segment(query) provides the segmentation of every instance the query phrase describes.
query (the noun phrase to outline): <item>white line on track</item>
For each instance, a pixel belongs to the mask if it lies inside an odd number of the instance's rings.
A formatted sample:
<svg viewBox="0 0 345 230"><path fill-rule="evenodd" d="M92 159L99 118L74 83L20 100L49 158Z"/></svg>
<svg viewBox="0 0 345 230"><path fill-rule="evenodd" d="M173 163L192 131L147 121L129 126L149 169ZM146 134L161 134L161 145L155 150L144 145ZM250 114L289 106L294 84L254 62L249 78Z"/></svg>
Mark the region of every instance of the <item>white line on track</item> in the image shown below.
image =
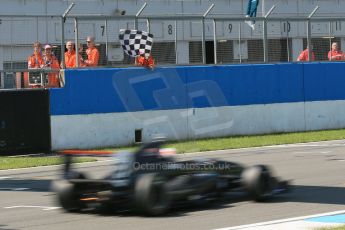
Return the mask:
<svg viewBox="0 0 345 230"><path fill-rule="evenodd" d="M276 224L288 222L297 221L310 218L320 217L324 216L333 215L344 214L345 212L345 210L339 210L341 211L336 211L332 212L317 214L313 215L296 217L292 218L282 219L271 221L257 223L253 224L243 225L231 227L228 227L216 229L213 230L236 230L249 228L253 228L263 226Z"/></svg>
<svg viewBox="0 0 345 230"><path fill-rule="evenodd" d="M8 209L21 208L37 208L41 209L45 211L60 209L62 207L57 207L41 206L33 206L21 205L17 205L19 206L14 206L4 207L4 209Z"/></svg>
<svg viewBox="0 0 345 230"><path fill-rule="evenodd" d="M320 153L325 154L327 154L333 152L331 151L323 151Z"/></svg>

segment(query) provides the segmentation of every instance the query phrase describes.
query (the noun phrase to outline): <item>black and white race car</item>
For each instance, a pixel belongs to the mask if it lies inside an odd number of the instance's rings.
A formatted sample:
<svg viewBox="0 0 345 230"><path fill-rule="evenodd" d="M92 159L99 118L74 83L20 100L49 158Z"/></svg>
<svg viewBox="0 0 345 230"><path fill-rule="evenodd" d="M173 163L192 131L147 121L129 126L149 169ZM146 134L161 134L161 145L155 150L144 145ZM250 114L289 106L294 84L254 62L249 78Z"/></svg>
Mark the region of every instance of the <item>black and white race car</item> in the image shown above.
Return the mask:
<svg viewBox="0 0 345 230"><path fill-rule="evenodd" d="M65 154L64 178L53 182L52 188L55 192L59 204L67 211L80 211L91 208L104 209L132 210L145 215L160 215L166 213L170 208L180 204L206 204L212 201L221 199L230 190L240 190L247 193L252 200L259 201L265 201L277 194L288 192L288 182L279 180L271 175L269 168L264 165L258 165L246 168L237 163L212 159L199 159L184 161L176 161L171 149L160 148L164 142L156 141L145 145L134 152L121 152L114 155L115 160L114 169L109 175L101 179L88 179L85 174L71 169L71 154Z"/></svg>

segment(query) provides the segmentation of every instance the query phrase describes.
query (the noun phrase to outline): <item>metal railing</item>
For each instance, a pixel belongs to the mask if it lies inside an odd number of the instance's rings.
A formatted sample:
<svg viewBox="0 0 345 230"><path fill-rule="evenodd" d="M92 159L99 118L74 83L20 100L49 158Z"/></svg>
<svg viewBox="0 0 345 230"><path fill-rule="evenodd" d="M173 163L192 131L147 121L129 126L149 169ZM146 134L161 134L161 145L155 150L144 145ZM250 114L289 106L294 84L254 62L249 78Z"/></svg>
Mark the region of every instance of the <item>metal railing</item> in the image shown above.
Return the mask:
<svg viewBox="0 0 345 230"><path fill-rule="evenodd" d="M63 15L46 16L38 15L25 16L21 15L11 15L1 16L2 27L9 27L9 33L2 40L0 47L3 56L0 60L0 69L15 73L19 69L23 69L22 74L27 71L27 58L32 52L32 44L36 41L53 46L53 51L59 62L61 67L64 68L64 59L65 45L68 40L83 46L82 57L87 59L85 39L90 35L96 38L96 46L100 53L99 67L115 67L133 65L134 60L124 54L118 39L119 29L137 29L147 31L154 34L154 41L152 53L158 65L205 64L273 63L278 62L290 62L295 61L300 53L308 47L309 58L313 55L310 47L314 46L315 61L328 61L327 55L333 42L338 42L341 48L345 48L345 17L316 17L317 7L306 17L278 17L274 6L262 17L250 18L213 14L214 3L198 15L151 15L145 14L146 3L133 15L126 15L122 12L112 15L83 15L69 14L73 4L68 7ZM247 25L249 21L255 20L255 30ZM3 73L0 80L4 82L5 77ZM79 62L78 57L76 61L78 67ZM7 88L2 84L3 88Z"/></svg>
<svg viewBox="0 0 345 230"><path fill-rule="evenodd" d="M36 88L49 88L64 87L64 80L63 73L59 69L43 68L37 69L20 69L0 70L0 89L13 89Z"/></svg>

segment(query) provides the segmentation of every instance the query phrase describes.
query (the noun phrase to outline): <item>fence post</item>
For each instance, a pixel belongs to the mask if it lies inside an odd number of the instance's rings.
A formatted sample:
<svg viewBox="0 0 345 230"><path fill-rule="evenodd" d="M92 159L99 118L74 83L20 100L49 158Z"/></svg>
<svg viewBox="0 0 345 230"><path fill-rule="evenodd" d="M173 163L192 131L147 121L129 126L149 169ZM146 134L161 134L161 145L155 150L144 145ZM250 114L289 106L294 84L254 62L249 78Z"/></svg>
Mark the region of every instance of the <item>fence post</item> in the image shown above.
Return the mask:
<svg viewBox="0 0 345 230"><path fill-rule="evenodd" d="M105 46L106 50L105 49L106 52L106 56L108 62L108 32L107 28L108 26L108 22L106 18L105 21L105 30L106 42Z"/></svg>
<svg viewBox="0 0 345 230"><path fill-rule="evenodd" d="M202 63L205 64L206 64L206 56L205 41L205 24L204 20L205 21L203 17L202 19Z"/></svg>
<svg viewBox="0 0 345 230"><path fill-rule="evenodd" d="M138 29L138 18L144 9L145 9L147 5L146 1L141 8L139 10L135 16L134 25L134 27L137 31Z"/></svg>
<svg viewBox="0 0 345 230"><path fill-rule="evenodd" d="M268 16L272 13L275 8L275 6L274 4L265 16L264 15L263 26L263 41L264 57L264 62L267 63L268 61L268 44L267 27L267 20Z"/></svg>
<svg viewBox="0 0 345 230"><path fill-rule="evenodd" d="M263 41L264 57L264 62L267 63L268 61L268 41L267 38L268 40L267 36L268 38L267 33L267 22L265 18L263 21Z"/></svg>
<svg viewBox="0 0 345 230"><path fill-rule="evenodd" d="M75 29L74 27L75 33L75 51L76 57L75 55L76 61L76 66L78 69L79 65L79 50L78 35L78 20L79 19L75 18L74 19L75 26L74 24Z"/></svg>
<svg viewBox="0 0 345 230"><path fill-rule="evenodd" d="M214 46L214 64L217 64L217 41L216 26L216 21L217 20L213 19L213 30Z"/></svg>
<svg viewBox="0 0 345 230"><path fill-rule="evenodd" d="M64 54L65 50L64 39L65 41L64 34L64 23L65 19L62 15L61 20L61 50L60 48L61 52L61 68L64 69L65 67L65 59Z"/></svg>
<svg viewBox="0 0 345 230"><path fill-rule="evenodd" d="M287 54L288 62L290 62L290 50L289 35L290 25L289 21L286 21L286 27L287 35L286 33L287 37Z"/></svg>
<svg viewBox="0 0 345 230"><path fill-rule="evenodd" d="M150 19L147 19L147 32L150 33L151 27Z"/></svg>
<svg viewBox="0 0 345 230"><path fill-rule="evenodd" d="M316 6L309 16L308 15L307 22L307 40L308 56L308 62L312 61L311 60L311 58L312 52L310 48L311 44L311 19L316 12L319 8L319 6Z"/></svg>
<svg viewBox="0 0 345 230"><path fill-rule="evenodd" d="M64 39L65 40L64 34L65 32L64 28L64 24L66 20L66 17L73 7L74 7L75 3L73 2L72 2L63 14L61 18L61 65L64 70L65 66L65 61L64 57L65 45Z"/></svg>
<svg viewBox="0 0 345 230"><path fill-rule="evenodd" d="M241 31L242 29L241 22L239 22L239 62L242 63L242 54L241 39Z"/></svg>
<svg viewBox="0 0 345 230"><path fill-rule="evenodd" d="M329 50L331 50L332 42L331 33L332 35L332 27L331 29L332 25L332 21L330 21L329 24Z"/></svg>
<svg viewBox="0 0 345 230"><path fill-rule="evenodd" d="M177 44L177 20L175 20L175 25L174 23L175 29L175 39L174 37L175 43L175 64L178 64L178 59Z"/></svg>
<svg viewBox="0 0 345 230"><path fill-rule="evenodd" d="M206 11L203 15L202 18L202 54L203 64L206 64L206 57L205 40L205 19L206 17L213 8L215 5L216 4L211 4L211 5Z"/></svg>

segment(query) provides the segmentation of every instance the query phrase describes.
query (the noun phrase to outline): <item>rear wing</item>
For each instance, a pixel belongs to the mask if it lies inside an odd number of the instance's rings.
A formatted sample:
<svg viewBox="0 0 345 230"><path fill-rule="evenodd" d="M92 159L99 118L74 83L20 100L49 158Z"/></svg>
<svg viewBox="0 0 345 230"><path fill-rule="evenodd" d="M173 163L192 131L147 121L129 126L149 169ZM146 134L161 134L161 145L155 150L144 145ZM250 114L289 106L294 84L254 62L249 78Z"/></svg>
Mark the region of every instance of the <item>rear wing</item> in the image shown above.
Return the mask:
<svg viewBox="0 0 345 230"><path fill-rule="evenodd" d="M106 150L63 150L57 152L64 155L64 178L69 178L72 173L71 166L73 162L72 158L75 156L95 156L93 155L102 156L111 156L118 152ZM161 147L165 142L166 141L160 139L142 145L140 148L135 151L134 152L134 156L138 156L148 150L155 150L153 149L159 150L156 152L160 152ZM166 149L170 151L166 151L164 152L167 154L175 151L171 151L173 149Z"/></svg>

